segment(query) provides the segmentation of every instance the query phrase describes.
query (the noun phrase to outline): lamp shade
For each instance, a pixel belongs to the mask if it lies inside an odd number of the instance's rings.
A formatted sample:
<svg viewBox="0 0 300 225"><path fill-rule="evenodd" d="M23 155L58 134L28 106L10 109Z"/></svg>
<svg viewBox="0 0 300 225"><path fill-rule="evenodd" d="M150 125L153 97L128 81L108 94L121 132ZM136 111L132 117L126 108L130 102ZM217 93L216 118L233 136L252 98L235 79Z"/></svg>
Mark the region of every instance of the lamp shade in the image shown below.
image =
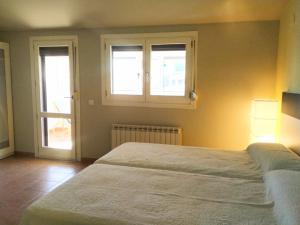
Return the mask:
<svg viewBox="0 0 300 225"><path fill-rule="evenodd" d="M251 142L275 142L276 140L276 134L277 118L278 102L273 100L253 100L252 102L251 125Z"/></svg>

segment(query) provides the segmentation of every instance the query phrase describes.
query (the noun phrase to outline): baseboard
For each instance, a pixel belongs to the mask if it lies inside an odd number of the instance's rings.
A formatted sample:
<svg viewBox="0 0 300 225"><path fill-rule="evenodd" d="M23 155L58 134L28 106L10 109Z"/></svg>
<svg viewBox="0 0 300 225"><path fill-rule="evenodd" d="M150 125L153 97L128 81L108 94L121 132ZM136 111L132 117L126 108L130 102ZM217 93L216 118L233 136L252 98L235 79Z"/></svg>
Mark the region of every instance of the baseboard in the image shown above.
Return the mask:
<svg viewBox="0 0 300 225"><path fill-rule="evenodd" d="M14 153L15 156L26 157L35 157L35 154L30 152L26 152L16 151ZM81 162L89 164L93 164L97 159L98 158L89 158L83 157L82 159L81 157Z"/></svg>
<svg viewBox="0 0 300 225"><path fill-rule="evenodd" d="M31 152L27 152L15 151L14 154L15 156L30 157L34 157L35 155L35 154Z"/></svg>
<svg viewBox="0 0 300 225"><path fill-rule="evenodd" d="M96 158L87 158L83 157L82 159L81 157L81 162L85 163L92 164L98 159Z"/></svg>

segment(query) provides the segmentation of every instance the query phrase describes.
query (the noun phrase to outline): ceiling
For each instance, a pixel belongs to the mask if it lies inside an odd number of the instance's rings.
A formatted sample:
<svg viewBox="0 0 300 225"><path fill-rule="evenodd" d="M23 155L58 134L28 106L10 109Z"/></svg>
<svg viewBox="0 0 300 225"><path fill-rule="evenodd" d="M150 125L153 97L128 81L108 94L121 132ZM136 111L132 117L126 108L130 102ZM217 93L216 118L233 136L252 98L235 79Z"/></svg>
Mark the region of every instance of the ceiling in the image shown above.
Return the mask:
<svg viewBox="0 0 300 225"><path fill-rule="evenodd" d="M0 30L25 30L38 29L61 28L92 28L146 26L165 25L194 24L224 22L253 21L278 20L288 0L0 0Z"/></svg>

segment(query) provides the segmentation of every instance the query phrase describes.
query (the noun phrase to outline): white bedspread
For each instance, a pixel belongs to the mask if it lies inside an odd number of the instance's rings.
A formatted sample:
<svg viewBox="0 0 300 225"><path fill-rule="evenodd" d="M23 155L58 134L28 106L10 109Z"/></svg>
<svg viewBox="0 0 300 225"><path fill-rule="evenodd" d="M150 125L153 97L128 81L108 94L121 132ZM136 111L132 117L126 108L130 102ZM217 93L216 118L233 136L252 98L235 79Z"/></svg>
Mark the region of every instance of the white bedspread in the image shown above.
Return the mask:
<svg viewBox="0 0 300 225"><path fill-rule="evenodd" d="M31 205L26 211L21 223L23 225L129 225L138 224L173 225L269 225L275 225L272 214L273 203L265 200L264 183L254 181L232 178L220 177L172 171L100 164L96 164L89 167L63 185Z"/></svg>
<svg viewBox="0 0 300 225"><path fill-rule="evenodd" d="M278 222L283 225L299 225L300 223L300 173L299 171L279 170L274 170L269 172L265 175L265 179L269 197L274 200L275 205L274 206L274 212Z"/></svg>
<svg viewBox="0 0 300 225"><path fill-rule="evenodd" d="M246 179L261 180L262 178L262 172L257 167L254 162L246 151L230 151L205 148L157 144L137 143L127 143L118 147L96 161L95 163L100 163L150 168L188 172L223 176L228 177L233 177Z"/></svg>

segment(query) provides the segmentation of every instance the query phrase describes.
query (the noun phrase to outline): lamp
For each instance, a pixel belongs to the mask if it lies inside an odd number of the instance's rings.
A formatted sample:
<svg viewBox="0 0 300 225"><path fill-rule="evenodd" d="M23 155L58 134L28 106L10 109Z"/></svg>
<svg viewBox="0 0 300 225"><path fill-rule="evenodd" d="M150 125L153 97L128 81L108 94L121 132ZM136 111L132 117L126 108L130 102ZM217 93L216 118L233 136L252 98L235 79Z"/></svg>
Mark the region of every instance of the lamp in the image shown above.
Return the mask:
<svg viewBox="0 0 300 225"><path fill-rule="evenodd" d="M256 142L275 142L276 140L276 134L277 118L278 102L274 100L253 100L252 102L251 125L251 143Z"/></svg>

